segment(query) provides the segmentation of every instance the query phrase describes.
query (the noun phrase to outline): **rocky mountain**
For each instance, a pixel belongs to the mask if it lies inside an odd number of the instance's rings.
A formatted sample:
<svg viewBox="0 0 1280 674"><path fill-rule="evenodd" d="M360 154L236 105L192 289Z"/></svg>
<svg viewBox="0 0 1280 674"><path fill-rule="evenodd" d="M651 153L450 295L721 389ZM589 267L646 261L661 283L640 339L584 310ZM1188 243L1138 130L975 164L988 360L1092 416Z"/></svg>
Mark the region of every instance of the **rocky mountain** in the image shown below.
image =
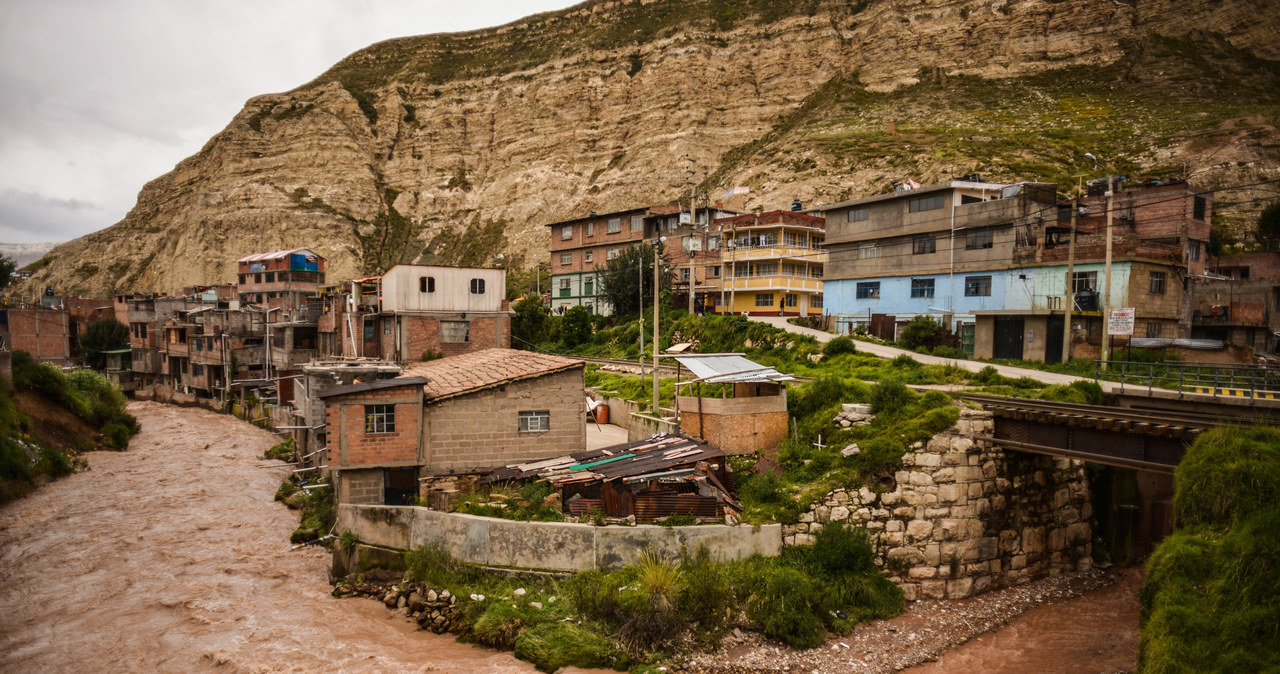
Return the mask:
<svg viewBox="0 0 1280 674"><path fill-rule="evenodd" d="M13 260L16 266L21 267L25 266L40 259L56 246L58 242L42 242L38 243L0 243L0 254Z"/></svg>
<svg viewBox="0 0 1280 674"><path fill-rule="evenodd" d="M400 261L488 264L500 253L525 268L545 258L547 222L675 199L696 185L712 195L742 184L752 191L726 201L730 208L784 208L794 197L815 204L886 191L890 181L911 177L923 183L977 171L989 180L1054 179L1065 190L1096 174L1084 151L1101 156L1114 172L1135 177L1175 174L1220 191L1216 210L1243 223L1276 185L1236 186L1280 179L1280 43L1274 39L1279 16L1247 0L594 0L489 30L390 40L358 51L294 91L256 97L196 154L142 188L136 205L120 223L53 249L32 281L67 293L100 294L130 290L173 291L185 285L231 280L235 257L295 245L325 254L333 281L379 271Z"/></svg>

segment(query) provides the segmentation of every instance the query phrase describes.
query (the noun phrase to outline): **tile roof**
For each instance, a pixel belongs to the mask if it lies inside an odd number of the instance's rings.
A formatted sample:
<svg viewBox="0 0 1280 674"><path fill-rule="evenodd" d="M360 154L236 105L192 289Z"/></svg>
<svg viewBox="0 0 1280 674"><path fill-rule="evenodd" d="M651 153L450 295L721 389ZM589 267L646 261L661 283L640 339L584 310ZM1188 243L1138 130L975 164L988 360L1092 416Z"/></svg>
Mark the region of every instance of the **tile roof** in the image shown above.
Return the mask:
<svg viewBox="0 0 1280 674"><path fill-rule="evenodd" d="M441 399L489 387L582 366L584 361L551 355L504 348L494 348L412 365L402 373L402 377L425 377L429 382L423 387L426 399Z"/></svg>

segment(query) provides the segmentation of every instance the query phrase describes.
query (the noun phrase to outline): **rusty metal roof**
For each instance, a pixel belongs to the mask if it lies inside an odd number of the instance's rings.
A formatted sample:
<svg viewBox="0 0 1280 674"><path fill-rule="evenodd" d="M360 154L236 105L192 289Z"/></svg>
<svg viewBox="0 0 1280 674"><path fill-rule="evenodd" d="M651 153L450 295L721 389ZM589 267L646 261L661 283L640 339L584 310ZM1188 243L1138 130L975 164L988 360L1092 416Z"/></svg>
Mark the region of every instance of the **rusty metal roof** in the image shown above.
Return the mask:
<svg viewBox="0 0 1280 674"><path fill-rule="evenodd" d="M665 472L679 467L724 456L724 452L703 442L676 435L665 435L628 443L532 462L508 465L494 470L485 480L491 482L537 478L546 479L557 487L573 484L649 475Z"/></svg>

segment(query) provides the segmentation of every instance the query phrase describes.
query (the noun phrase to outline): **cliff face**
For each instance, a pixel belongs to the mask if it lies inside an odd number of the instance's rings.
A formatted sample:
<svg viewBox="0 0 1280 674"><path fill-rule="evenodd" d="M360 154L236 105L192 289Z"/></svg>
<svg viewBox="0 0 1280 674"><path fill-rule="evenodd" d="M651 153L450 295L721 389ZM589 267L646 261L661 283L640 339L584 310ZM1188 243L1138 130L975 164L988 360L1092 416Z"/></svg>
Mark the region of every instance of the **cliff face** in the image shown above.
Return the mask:
<svg viewBox="0 0 1280 674"><path fill-rule="evenodd" d="M620 0L593 2L486 31L393 40L357 52L299 90L254 98L205 148L141 189L136 207L119 224L55 248L31 283L77 294L175 290L186 285L232 280L235 257L278 248L308 247L327 257L332 281L383 270L396 262L488 263L500 252L526 267L545 257L549 221L671 200L698 184L713 194L746 183L753 191L726 204L732 208L783 207L794 197L820 203L883 191L888 180L910 176L922 181L980 169L988 179L1055 179L1070 184L1084 150L1110 152L1117 167L1173 170L1211 187L1276 175L1277 67L1276 17L1260 15L1247 0L1021 0L889 0L828 1Z"/></svg>

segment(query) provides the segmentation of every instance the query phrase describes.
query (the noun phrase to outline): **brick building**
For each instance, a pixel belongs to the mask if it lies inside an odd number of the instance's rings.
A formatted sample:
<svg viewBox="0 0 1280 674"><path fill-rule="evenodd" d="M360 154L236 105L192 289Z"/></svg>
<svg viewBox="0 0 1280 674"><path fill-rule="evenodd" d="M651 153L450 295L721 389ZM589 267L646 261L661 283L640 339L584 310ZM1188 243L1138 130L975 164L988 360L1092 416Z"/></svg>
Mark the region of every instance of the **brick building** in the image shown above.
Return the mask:
<svg viewBox="0 0 1280 674"><path fill-rule="evenodd" d="M381 276L356 280L328 292L323 296L318 317L319 352L322 357L355 357L384 359L399 363L412 363L437 354L447 356L510 346L511 330L510 308L506 299L505 270L500 269L405 265L396 265Z"/></svg>
<svg viewBox="0 0 1280 674"><path fill-rule="evenodd" d="M581 451L585 448L584 368L582 361L509 349L489 349L419 364L405 370L400 377L333 387L318 394L325 404L327 463L333 474L339 503L402 504L416 500L418 479L427 475L458 474Z"/></svg>
<svg viewBox="0 0 1280 674"><path fill-rule="evenodd" d="M642 207L602 214L591 212L587 217L547 224L551 232L550 257L551 309L559 314L573 306L583 306L593 313L607 315L612 312L612 307L602 305L599 295L598 270L603 268L626 247L642 242L646 239L646 216L649 212L649 208Z"/></svg>
<svg viewBox="0 0 1280 674"><path fill-rule="evenodd" d="M239 298L243 302L256 304L270 308L279 307L285 315L286 320L296 320L293 314L305 307L307 298L316 296L319 286L325 282L325 259L308 249L291 249L249 255L237 260L237 277Z"/></svg>

